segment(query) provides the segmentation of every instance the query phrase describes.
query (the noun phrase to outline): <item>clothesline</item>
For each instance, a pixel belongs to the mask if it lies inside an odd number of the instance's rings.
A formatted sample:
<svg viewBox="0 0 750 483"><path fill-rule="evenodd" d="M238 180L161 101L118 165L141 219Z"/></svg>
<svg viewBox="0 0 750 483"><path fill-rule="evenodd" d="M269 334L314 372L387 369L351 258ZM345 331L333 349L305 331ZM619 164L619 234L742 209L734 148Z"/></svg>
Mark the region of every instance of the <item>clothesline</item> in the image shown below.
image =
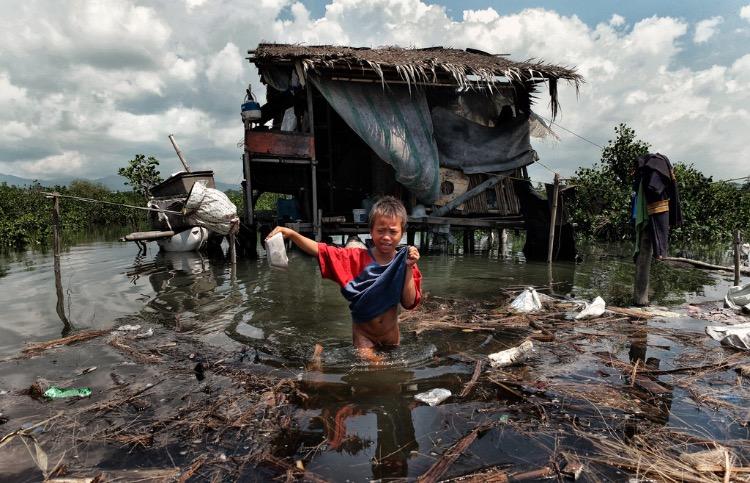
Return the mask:
<svg viewBox="0 0 750 483"><path fill-rule="evenodd" d="M111 205L130 208L156 212L183 215L183 213L179 211L170 210L137 206L94 199L75 196L73 195L64 195L59 193L41 192L43 194L48 197L56 197L72 199L85 202Z"/></svg>

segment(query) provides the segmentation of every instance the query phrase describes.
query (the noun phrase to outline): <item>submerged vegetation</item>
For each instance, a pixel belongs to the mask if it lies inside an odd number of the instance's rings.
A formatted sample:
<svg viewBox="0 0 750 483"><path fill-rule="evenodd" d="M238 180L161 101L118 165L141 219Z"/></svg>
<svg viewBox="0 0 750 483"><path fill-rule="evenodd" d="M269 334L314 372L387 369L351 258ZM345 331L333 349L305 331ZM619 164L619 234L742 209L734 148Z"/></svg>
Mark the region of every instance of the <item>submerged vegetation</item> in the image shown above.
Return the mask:
<svg viewBox="0 0 750 483"><path fill-rule="evenodd" d="M636 138L636 131L621 123L615 130L616 138L610 141L603 150L600 162L589 168L579 168L570 182L577 187L571 213L572 217L585 237L611 241L634 238L630 219L633 172L632 166L638 157L649 152L650 144ZM712 177L706 176L691 164L672 160L679 189L684 222L682 226L671 231L674 241L687 243L725 241L730 239L736 229L744 229L750 216L750 184L739 185L725 181L715 181Z"/></svg>

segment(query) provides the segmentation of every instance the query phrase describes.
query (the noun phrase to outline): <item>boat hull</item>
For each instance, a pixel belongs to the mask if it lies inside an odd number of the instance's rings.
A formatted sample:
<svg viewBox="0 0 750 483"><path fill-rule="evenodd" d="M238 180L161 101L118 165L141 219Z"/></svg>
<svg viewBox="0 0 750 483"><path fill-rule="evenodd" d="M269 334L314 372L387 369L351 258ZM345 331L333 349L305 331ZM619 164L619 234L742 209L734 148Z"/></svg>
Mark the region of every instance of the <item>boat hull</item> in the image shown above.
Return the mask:
<svg viewBox="0 0 750 483"><path fill-rule="evenodd" d="M206 242L209 236L209 232L206 228L200 227L193 227L176 234L172 237L156 240L162 250L169 252L187 252L199 250Z"/></svg>

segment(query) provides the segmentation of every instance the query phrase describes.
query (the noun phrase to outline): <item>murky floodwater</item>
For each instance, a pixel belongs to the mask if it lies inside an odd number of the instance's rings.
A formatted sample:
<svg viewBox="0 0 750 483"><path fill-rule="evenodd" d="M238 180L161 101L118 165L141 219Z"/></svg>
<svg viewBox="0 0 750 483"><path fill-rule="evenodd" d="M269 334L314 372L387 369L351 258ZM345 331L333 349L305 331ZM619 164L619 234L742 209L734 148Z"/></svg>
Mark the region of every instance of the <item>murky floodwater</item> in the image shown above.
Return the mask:
<svg viewBox="0 0 750 483"><path fill-rule="evenodd" d="M228 339L266 349L269 353L293 359L307 352L314 343L345 345L349 343L351 329L348 309L335 284L321 279L315 260L298 252L290 253L290 268L285 271L270 269L264 259L239 261L234 279L225 260L207 257L196 253L163 253L151 251L141 258L132 244L93 242L70 247L61 256L64 313L75 328L109 328L133 317L207 335L219 341L225 333ZM428 255L421 258L420 267L424 275L424 290L434 295L483 299L497 297L502 289L531 285L549 287L553 293L585 298L601 295L611 304L627 305L632 291L633 264L629 260L626 246L594 246L589 248L582 263L557 263L550 268L544 263L524 261L522 254L453 256L449 255ZM0 355L14 354L23 343L59 337L64 328L58 314L51 253L25 252L0 255L0 305L4 308L0 330ZM730 274L710 274L700 270L675 268L663 265L654 267L652 281L653 303L668 305L721 299L731 283Z"/></svg>
<svg viewBox="0 0 750 483"><path fill-rule="evenodd" d="M296 416L300 429L285 443L290 453L311 462L307 469L336 481L421 475L434 461L433 449L446 446L441 438L468 432L469 415L481 413L487 402L431 407L415 404L413 394L439 386L458 393L474 367L465 356L486 354L515 344L528 333L510 330L489 338L483 333L431 333L423 335L404 334L402 347L387 355L387 363L376 370L361 365L351 347L351 326L347 307L334 282L321 280L315 260L297 252L291 253L288 271L271 270L264 260L240 260L233 274L225 260L189 253L154 253L138 256L134 245L99 241L70 247L62 256L63 311L72 328L108 328L126 323L149 323L199 335L208 342L233 350L243 344L257 349L261 363L297 370L311 398ZM626 247L616 246L588 246L581 263L527 263L520 254L455 256L427 255L420 260L424 290L434 296L499 301L503 289L534 285L553 293L589 299L599 294L612 304L626 305L631 295L633 266ZM16 354L24 343L54 339L69 330L58 315L51 253L28 253L0 255L0 306L4 307L0 327L0 356ZM669 305L721 299L731 283L730 276L658 265L652 275L653 302ZM527 461L534 444L509 430L493 432L473 446L473 457L486 465ZM679 357L673 342L649 333L643 345L651 347L649 355L666 361ZM316 343L324 345L323 372L301 372ZM676 399L664 418L684 421L695 408ZM589 375L582 360L570 366L572 379L584 381ZM685 331L701 332L705 324L685 318ZM733 429L732 437L746 437L744 429ZM0 386L11 383L8 375L0 374ZM629 348L602 348L627 355ZM327 451L320 450L321 438L328 441ZM346 421L343 432L337 422ZM532 374L531 379L550 376Z"/></svg>

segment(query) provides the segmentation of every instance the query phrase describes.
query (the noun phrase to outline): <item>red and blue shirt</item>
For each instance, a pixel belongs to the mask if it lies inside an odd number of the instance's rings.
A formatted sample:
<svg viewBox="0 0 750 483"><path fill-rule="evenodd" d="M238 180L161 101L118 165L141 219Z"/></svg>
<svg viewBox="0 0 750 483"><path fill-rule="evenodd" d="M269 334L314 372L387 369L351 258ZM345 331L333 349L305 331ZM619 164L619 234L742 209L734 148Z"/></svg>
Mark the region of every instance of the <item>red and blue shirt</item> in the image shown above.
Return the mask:
<svg viewBox="0 0 750 483"><path fill-rule="evenodd" d="M391 307L399 303L405 272L402 267L390 266L399 263L405 265L406 255L406 250L402 249L390 264L382 266L377 263L366 248L342 248L328 245L324 243L318 243L318 260L322 277L336 282L342 289L342 293L351 303L350 307L355 321L363 321L370 320ZM411 268L416 291L416 295L413 304L404 308L413 310L421 300L421 273L415 263ZM398 276L400 280L383 280L390 276ZM387 293L389 286L392 293L384 298L384 289ZM366 297L365 291L373 292L370 297Z"/></svg>

